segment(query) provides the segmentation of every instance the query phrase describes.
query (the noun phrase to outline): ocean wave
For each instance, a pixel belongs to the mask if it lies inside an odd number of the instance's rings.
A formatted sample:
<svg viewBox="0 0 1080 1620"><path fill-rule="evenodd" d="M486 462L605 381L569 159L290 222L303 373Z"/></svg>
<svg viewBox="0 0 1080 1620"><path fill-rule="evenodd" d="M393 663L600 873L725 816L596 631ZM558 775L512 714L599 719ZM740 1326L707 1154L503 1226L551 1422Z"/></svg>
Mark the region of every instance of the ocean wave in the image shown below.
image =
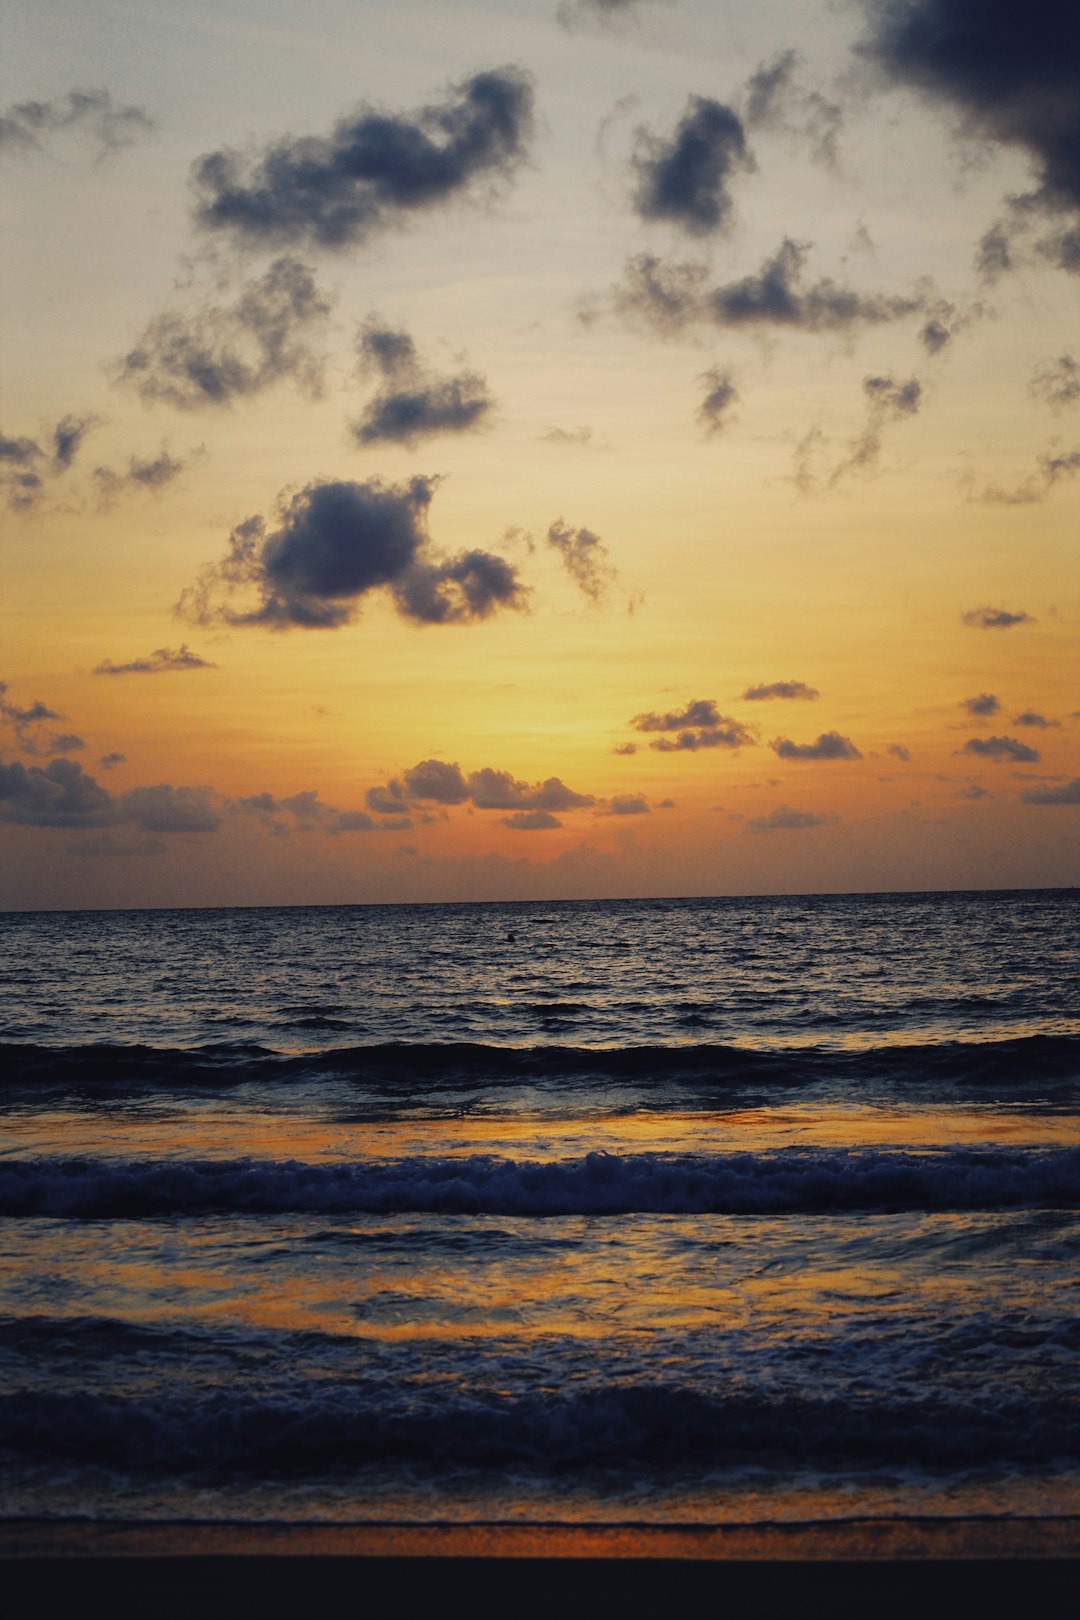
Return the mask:
<svg viewBox="0 0 1080 1620"><path fill-rule="evenodd" d="M76 1459L116 1468L212 1472L323 1471L392 1460L472 1467L516 1466L541 1472L584 1466L683 1466L861 1461L929 1466L1032 1465L1068 1462L1080 1457L1080 1412L1061 1397L917 1396L880 1399L692 1390L673 1382L616 1384L575 1391L547 1389L516 1396L487 1390L395 1394L379 1381L356 1380L299 1391L268 1392L261 1400L233 1388L148 1397L32 1391L0 1397L0 1445L9 1455Z"/></svg>
<svg viewBox="0 0 1080 1620"><path fill-rule="evenodd" d="M386 1162L321 1164L243 1159L227 1161L130 1161L51 1158L0 1161L0 1216L100 1219L247 1213L428 1213L535 1217L642 1213L760 1215L1080 1207L1080 1148L1032 1150L863 1151L804 1149L710 1155L590 1153L581 1158L542 1162L488 1156L404 1158Z"/></svg>
<svg viewBox="0 0 1080 1620"><path fill-rule="evenodd" d="M101 1043L56 1047L31 1043L0 1043L0 1065L5 1087L84 1087L169 1088L228 1087L249 1082L334 1081L390 1089L504 1086L597 1080L652 1090L669 1085L721 1089L740 1086L800 1086L822 1084L912 1086L930 1084L1008 1089L1057 1087L1080 1080L1080 1035L1038 1034L999 1040L879 1045L855 1050L818 1045L788 1048L704 1043L591 1048L549 1043L526 1046L502 1046L465 1042L377 1043L289 1055L255 1043L220 1042L187 1049Z"/></svg>

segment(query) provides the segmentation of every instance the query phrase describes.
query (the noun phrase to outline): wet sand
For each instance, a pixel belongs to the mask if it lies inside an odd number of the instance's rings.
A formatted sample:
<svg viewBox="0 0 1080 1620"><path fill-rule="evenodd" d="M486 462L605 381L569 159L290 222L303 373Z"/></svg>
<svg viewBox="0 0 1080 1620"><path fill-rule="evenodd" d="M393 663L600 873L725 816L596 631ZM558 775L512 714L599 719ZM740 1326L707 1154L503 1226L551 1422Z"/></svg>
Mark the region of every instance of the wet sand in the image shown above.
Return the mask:
<svg viewBox="0 0 1080 1620"><path fill-rule="evenodd" d="M148 1616L155 1620L293 1616L314 1606L336 1615L420 1616L444 1611L524 1617L728 1615L806 1620L818 1616L918 1617L1019 1614L1047 1617L1072 1613L1080 1574L1080 1525L1075 1520L867 1521L843 1524L693 1529L442 1526L153 1525L25 1522L0 1525L0 1574L14 1614L33 1613L45 1620L89 1610L115 1617Z"/></svg>

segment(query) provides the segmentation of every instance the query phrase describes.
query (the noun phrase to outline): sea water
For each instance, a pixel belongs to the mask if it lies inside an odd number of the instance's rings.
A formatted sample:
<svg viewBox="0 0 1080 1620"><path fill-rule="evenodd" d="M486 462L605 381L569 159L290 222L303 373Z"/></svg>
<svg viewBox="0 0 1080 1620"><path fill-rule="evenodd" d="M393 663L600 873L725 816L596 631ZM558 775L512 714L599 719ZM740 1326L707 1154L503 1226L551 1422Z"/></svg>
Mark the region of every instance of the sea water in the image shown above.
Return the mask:
<svg viewBox="0 0 1080 1620"><path fill-rule="evenodd" d="M1080 1513L1080 1035L1075 891L844 897L20 914L0 918L0 1410L1 1514L13 1518L501 1524L718 1525L895 1516L1065 1516Z"/></svg>

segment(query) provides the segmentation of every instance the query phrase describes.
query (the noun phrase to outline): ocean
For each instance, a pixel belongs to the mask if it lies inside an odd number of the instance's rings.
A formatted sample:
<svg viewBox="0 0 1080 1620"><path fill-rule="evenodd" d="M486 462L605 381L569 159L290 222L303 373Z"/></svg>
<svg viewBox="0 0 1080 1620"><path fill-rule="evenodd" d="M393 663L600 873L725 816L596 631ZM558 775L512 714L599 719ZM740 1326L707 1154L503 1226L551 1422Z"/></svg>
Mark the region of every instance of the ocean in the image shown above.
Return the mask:
<svg viewBox="0 0 1080 1620"><path fill-rule="evenodd" d="M950 1519L1067 1519L1080 1513L1080 920L1076 890L784 898L10 914L0 917L0 1106L0 1515L9 1522L695 1527Z"/></svg>

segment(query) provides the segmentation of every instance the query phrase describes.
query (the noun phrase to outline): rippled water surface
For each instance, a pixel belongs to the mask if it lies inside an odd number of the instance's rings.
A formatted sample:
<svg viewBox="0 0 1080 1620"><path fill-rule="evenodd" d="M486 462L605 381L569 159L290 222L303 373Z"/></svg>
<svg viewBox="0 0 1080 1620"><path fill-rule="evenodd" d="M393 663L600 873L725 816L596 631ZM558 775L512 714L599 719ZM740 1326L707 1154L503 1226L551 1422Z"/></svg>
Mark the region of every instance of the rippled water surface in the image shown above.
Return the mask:
<svg viewBox="0 0 1080 1620"><path fill-rule="evenodd" d="M871 1515L1080 1513L1080 1020L1076 894L1053 893L13 915L0 919L0 1102L6 1118L0 1161L0 1512L48 1516L714 1523Z"/></svg>

